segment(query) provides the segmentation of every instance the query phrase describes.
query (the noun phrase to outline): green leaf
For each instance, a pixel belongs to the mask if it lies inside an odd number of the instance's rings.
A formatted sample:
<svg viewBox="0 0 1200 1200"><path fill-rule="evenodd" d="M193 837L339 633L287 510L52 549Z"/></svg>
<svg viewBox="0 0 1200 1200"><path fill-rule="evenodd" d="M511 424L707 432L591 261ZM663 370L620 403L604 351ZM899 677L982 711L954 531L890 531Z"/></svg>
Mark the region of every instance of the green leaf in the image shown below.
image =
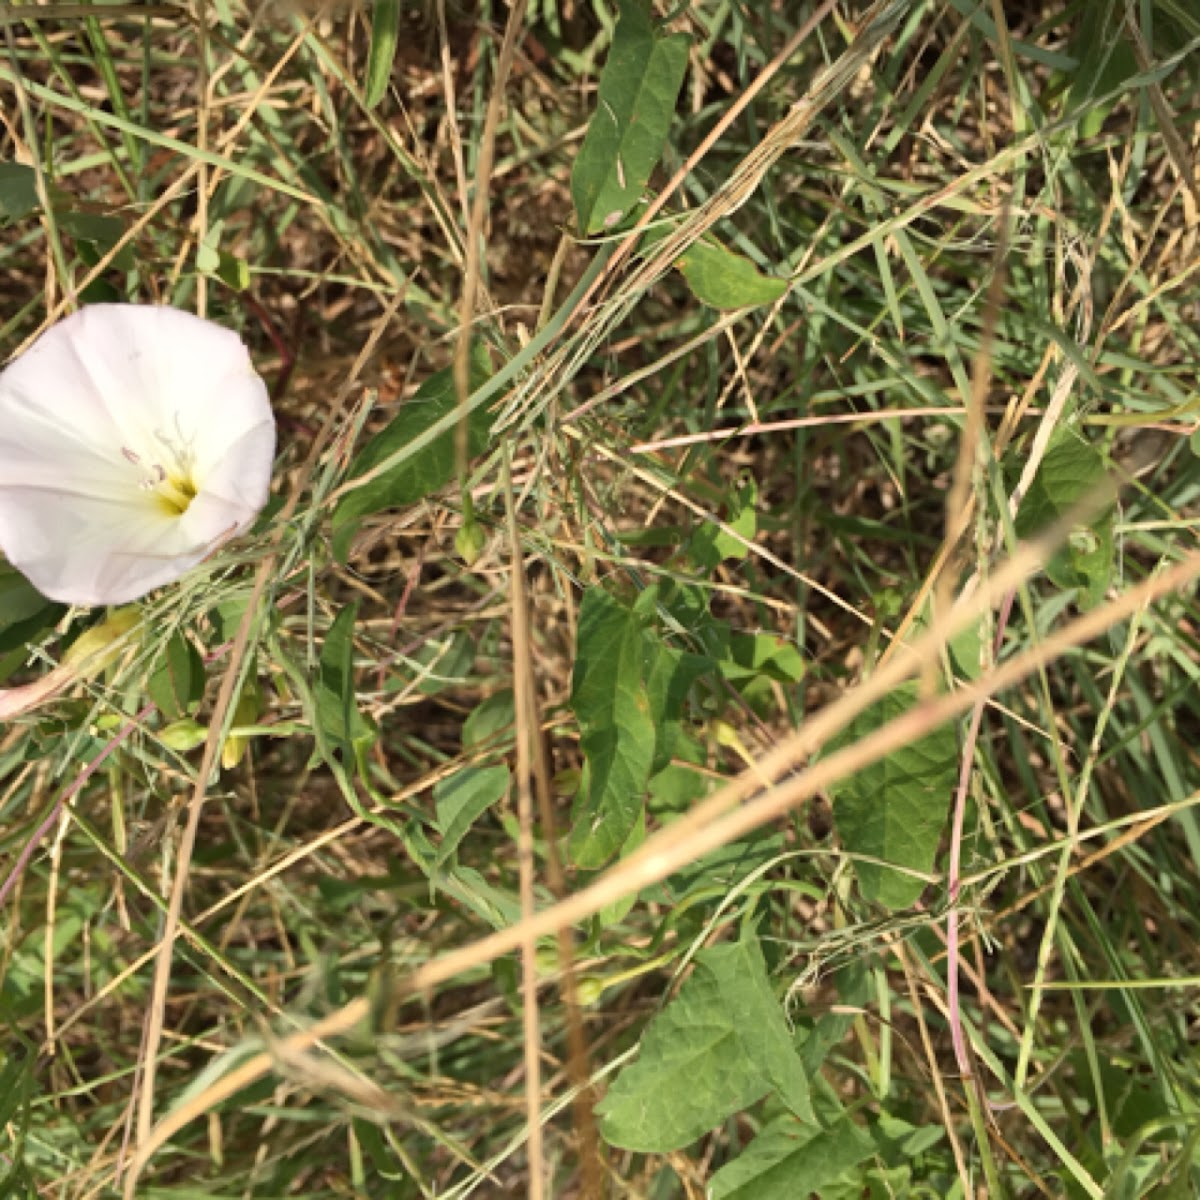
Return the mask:
<svg viewBox="0 0 1200 1200"><path fill-rule="evenodd" d="M190 640L179 631L175 631L166 641L148 682L148 690L151 698L167 721L176 721L192 712L203 694L205 679L203 659Z"/></svg>
<svg viewBox="0 0 1200 1200"><path fill-rule="evenodd" d="M53 626L66 611L66 606L52 602L35 589L23 575L10 566L0 565L0 655L23 648L47 629Z"/></svg>
<svg viewBox="0 0 1200 1200"><path fill-rule="evenodd" d="M219 247L221 234L225 221L217 219L211 223L197 246L195 258L197 270L206 275L215 275L220 263L220 254Z"/></svg>
<svg viewBox="0 0 1200 1200"><path fill-rule="evenodd" d="M820 1192L874 1153L874 1142L856 1125L844 1117L827 1129L821 1129L784 1117L769 1124L739 1157L718 1171L711 1180L708 1194L711 1200L791 1200Z"/></svg>
<svg viewBox="0 0 1200 1200"><path fill-rule="evenodd" d="M680 730L674 744L672 761L652 775L648 786L652 812L683 812L696 800L708 794L712 786L711 777L702 769L706 764L706 754L704 748Z"/></svg>
<svg viewBox="0 0 1200 1200"><path fill-rule="evenodd" d="M607 928L624 920L640 899L640 892L631 892L620 899L606 906L597 913L596 920L601 928ZM646 817L644 809L639 814L632 831L620 848L618 857L625 859L644 844L647 834Z"/></svg>
<svg viewBox="0 0 1200 1200"><path fill-rule="evenodd" d="M750 553L746 542L752 542L757 531L758 490L753 478L747 478L729 500L729 512L725 523L733 533L712 522L705 523L693 536L689 545L689 554L700 567L711 570L726 560L742 560Z"/></svg>
<svg viewBox="0 0 1200 1200"><path fill-rule="evenodd" d="M459 865L438 878L438 887L497 930L510 928L521 921L522 915L520 903L516 896L492 884L479 872L472 868Z"/></svg>
<svg viewBox="0 0 1200 1200"><path fill-rule="evenodd" d="M219 261L215 275L234 291L238 292L245 291L251 283L250 267L245 259L226 252L222 250L219 255Z"/></svg>
<svg viewBox="0 0 1200 1200"><path fill-rule="evenodd" d="M1094 104L1094 99L1116 91L1137 73L1137 61L1133 48L1126 36L1123 4L1118 0L1093 0L1083 9L1079 10L1076 27L1068 47L1069 54L1078 61L1068 73L1071 79L1069 94L1070 107L1081 114L1081 137L1090 138L1100 133L1105 118L1118 101L1114 98L1101 105Z"/></svg>
<svg viewBox="0 0 1200 1200"><path fill-rule="evenodd" d="M335 555L343 562L359 518L384 509L412 505L440 489L453 478L455 467L455 430L451 427L432 441L419 454L405 458L368 483L346 495L336 507L332 519ZM449 367L426 380L387 427L374 437L364 448L350 468L349 479L360 478L402 450L418 436L455 411L459 404L452 371ZM482 408L469 415L468 453L474 457L487 447L493 416ZM478 390L487 380L492 369L485 349L477 343L472 352L470 390Z"/></svg>
<svg viewBox="0 0 1200 1200"><path fill-rule="evenodd" d="M631 832L641 811L655 751L656 730L643 677L643 615L622 605L598 588L591 588L584 595L579 618L576 661L573 675L571 705L581 727L581 745L585 760L584 781L574 807L569 849L576 866L597 868L614 855Z"/></svg>
<svg viewBox="0 0 1200 1200"><path fill-rule="evenodd" d="M462 732L462 743L464 750L474 750L484 746L503 752L512 744L515 734L515 699L512 689L504 689L486 698L473 709L464 722Z"/></svg>
<svg viewBox="0 0 1200 1200"><path fill-rule="evenodd" d="M358 709L353 671L353 638L358 606L353 604L341 611L327 633L321 653L314 696L314 731L319 752L345 788L350 774L374 739L374 731Z"/></svg>
<svg viewBox="0 0 1200 1200"><path fill-rule="evenodd" d="M235 291L243 291L249 286L250 278L249 266L245 260L221 249L220 244L225 222L220 219L211 223L196 251L196 268L201 273L219 279Z"/></svg>
<svg viewBox="0 0 1200 1200"><path fill-rule="evenodd" d="M821 1068L830 1052L842 1043L852 1027L856 1015L870 1004L874 994L866 955L849 962L833 973L832 981L836 989L836 1003L813 1020L803 1039L800 1052L809 1075L815 1075Z"/></svg>
<svg viewBox="0 0 1200 1200"><path fill-rule="evenodd" d="M717 309L732 310L758 306L774 302L787 291L788 281L762 274L749 259L736 254L714 241L703 239L690 246L675 262L693 294L703 303Z"/></svg>
<svg viewBox="0 0 1200 1200"><path fill-rule="evenodd" d="M644 1152L665 1153L690 1144L732 1114L743 1110L774 1089L805 1119L813 1120L802 1064L792 1045L780 1005L773 995L756 939L751 933L742 942L709 948L697 954L695 970L674 999L647 1027L637 1059L620 1073L597 1109L603 1135L612 1145Z"/></svg>
<svg viewBox="0 0 1200 1200"><path fill-rule="evenodd" d="M750 876L763 871L769 863L780 858L786 851L782 835L764 834L760 831L728 845L709 852L670 876L661 884L663 896L671 906L689 907L682 902L704 896L725 898ZM801 884L796 890L806 890ZM814 898L819 894L814 887Z"/></svg>
<svg viewBox="0 0 1200 1200"><path fill-rule="evenodd" d="M400 0L376 0L372 13L370 44L364 92L364 103L368 110L375 108L386 95L394 61L397 44L401 11Z"/></svg>
<svg viewBox="0 0 1200 1200"><path fill-rule="evenodd" d="M753 1063L794 1115L802 1120L815 1121L807 1079L780 1004L772 989L757 938L748 932L739 942L717 945L697 956L697 962L716 979L737 1031L741 1052Z"/></svg>
<svg viewBox="0 0 1200 1200"><path fill-rule="evenodd" d="M930 872L955 786L958 752L956 731L946 724L832 786L835 825L847 851L920 872ZM916 901L925 886L921 879L876 863L854 861L853 865L863 893L868 899L896 910L906 908ZM917 685L910 684L900 687L860 715L830 744L829 752L864 739L917 703Z"/></svg>
<svg viewBox="0 0 1200 1200"><path fill-rule="evenodd" d="M579 229L586 235L614 227L635 207L662 153L687 64L689 39L683 34L659 36L646 0L620 0L620 13L609 57L600 79L598 105L573 168L571 185Z"/></svg>
<svg viewBox="0 0 1200 1200"><path fill-rule="evenodd" d="M1022 500L1015 524L1018 537L1027 537L1066 514L1100 483L1104 475L1103 461L1098 453L1072 429L1060 426L1052 437L1042 462L1027 495ZM1089 527L1079 526L1073 530L1066 543L1047 565L1046 574L1060 588L1079 588L1081 606L1093 607L1102 601L1111 581L1115 558L1115 545L1112 514L1110 510L1097 517Z"/></svg>
<svg viewBox="0 0 1200 1200"><path fill-rule="evenodd" d="M897 1165L914 1159L935 1145L946 1136L944 1126L938 1125L915 1126L908 1122L881 1112L872 1129L877 1154L887 1163ZM1129 1083L1129 1076L1122 1070L1120 1074L1123 1081Z"/></svg>
<svg viewBox="0 0 1200 1200"><path fill-rule="evenodd" d="M121 240L126 231L125 222L117 215L69 210L56 213L61 227L74 236L80 256L88 266L93 266ZM137 264L133 246L127 242L115 256L111 264L113 268L124 271L133 270Z"/></svg>
<svg viewBox="0 0 1200 1200"><path fill-rule="evenodd" d="M0 217L7 223L19 220L37 210L40 204L36 183L36 174L33 167L15 162L0 162Z"/></svg>
<svg viewBox="0 0 1200 1200"><path fill-rule="evenodd" d="M677 998L651 1023L642 1041L639 1059L623 1070L597 1108L603 1136L611 1145L644 1152L670 1152L694 1142L730 1115L751 1106L769 1091L769 1085L753 1065L740 1055L736 1031L726 1013L718 985L711 976L699 971L685 983Z"/></svg>
<svg viewBox="0 0 1200 1200"><path fill-rule="evenodd" d="M169 748L179 753L187 753L204 743L208 735L208 728L189 717L170 723L159 731L159 739Z"/></svg>
<svg viewBox="0 0 1200 1200"><path fill-rule="evenodd" d="M713 788L711 776L688 766L673 763L653 776L650 782L651 810L656 813L682 813L687 811L694 802L705 797Z"/></svg>
<svg viewBox="0 0 1200 1200"><path fill-rule="evenodd" d="M686 249L672 264L680 271L693 294L703 303L715 308L734 310L772 303L787 291L788 281L762 274L750 260L731 251L710 234ZM673 229L673 223L664 223L647 232L643 240L644 249L649 250L669 236Z"/></svg>
<svg viewBox="0 0 1200 1200"><path fill-rule="evenodd" d="M651 772L656 773L666 768L675 756L682 731L682 719L688 694L694 682L710 668L711 662L705 657L676 650L666 645L656 631L648 629L643 632L643 649L642 670L651 717L655 730L655 748Z"/></svg>
<svg viewBox="0 0 1200 1200"><path fill-rule="evenodd" d="M753 676L764 676L780 682L793 683L800 681L805 676L806 666L801 653L793 642L772 633L734 633L730 640L728 660L722 664L724 675L732 680Z"/></svg>
<svg viewBox="0 0 1200 1200"><path fill-rule="evenodd" d="M510 773L506 765L481 768L468 767L435 785L433 790L438 826L443 836L438 852L438 865L448 860L471 827L478 818L507 794L510 783Z"/></svg>

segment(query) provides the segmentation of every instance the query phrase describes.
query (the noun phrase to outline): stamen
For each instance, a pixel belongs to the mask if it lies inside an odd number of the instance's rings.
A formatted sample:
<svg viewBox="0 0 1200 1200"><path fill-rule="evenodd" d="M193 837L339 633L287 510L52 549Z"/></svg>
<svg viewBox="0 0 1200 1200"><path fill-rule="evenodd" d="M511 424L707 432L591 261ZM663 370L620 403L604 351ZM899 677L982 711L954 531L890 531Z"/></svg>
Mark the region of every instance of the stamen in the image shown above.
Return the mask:
<svg viewBox="0 0 1200 1200"><path fill-rule="evenodd" d="M139 489L152 493L160 509L170 516L178 517L187 512L198 493L192 471L193 454L190 445L182 444L156 429L155 436L159 443L158 450L164 454L165 461L171 464L169 468L160 461L147 464L140 455L128 447L121 446L122 456L131 464L140 468Z"/></svg>
<svg viewBox="0 0 1200 1200"><path fill-rule="evenodd" d="M195 486L190 478L181 478L169 477L163 472L154 489L163 507L171 514L181 516L187 511L197 494Z"/></svg>

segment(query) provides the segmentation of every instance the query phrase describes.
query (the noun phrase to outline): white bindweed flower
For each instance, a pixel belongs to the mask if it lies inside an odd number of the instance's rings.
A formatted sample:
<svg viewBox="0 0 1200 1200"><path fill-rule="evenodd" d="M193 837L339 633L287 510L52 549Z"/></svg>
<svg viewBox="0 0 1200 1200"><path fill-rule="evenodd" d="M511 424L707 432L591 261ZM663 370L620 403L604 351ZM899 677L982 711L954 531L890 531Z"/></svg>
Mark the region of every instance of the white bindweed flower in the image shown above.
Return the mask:
<svg viewBox="0 0 1200 1200"><path fill-rule="evenodd" d="M180 577L227 539L246 528L267 501L275 446L275 426L266 389L239 337L227 329L174 308L145 305L100 304L88 306L54 326L0 374L0 550L47 598L78 605L123 604Z"/></svg>

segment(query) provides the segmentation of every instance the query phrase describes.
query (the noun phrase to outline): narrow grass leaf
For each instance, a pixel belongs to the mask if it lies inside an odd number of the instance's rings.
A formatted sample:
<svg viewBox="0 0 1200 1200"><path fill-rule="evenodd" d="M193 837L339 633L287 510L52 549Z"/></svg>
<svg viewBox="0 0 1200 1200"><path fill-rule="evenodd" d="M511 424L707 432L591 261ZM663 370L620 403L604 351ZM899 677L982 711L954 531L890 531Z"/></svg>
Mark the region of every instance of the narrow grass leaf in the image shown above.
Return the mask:
<svg viewBox="0 0 1200 1200"><path fill-rule="evenodd" d="M656 28L646 0L620 0L620 13L609 57L599 83L599 101L573 169L571 184L579 230L586 235L616 226L637 203L663 150L687 64L689 40L684 34L662 36Z"/></svg>
<svg viewBox="0 0 1200 1200"><path fill-rule="evenodd" d="M1099 133L1105 118L1116 102L1114 95L1137 71L1136 56L1124 32L1124 6L1117 0L1094 0L1084 18L1077 21L1068 50L1078 63L1070 73L1069 102L1080 115L1081 132L1084 137L1092 137ZM1110 97L1105 104L1092 105L1097 96Z"/></svg>
<svg viewBox="0 0 1200 1200"><path fill-rule="evenodd" d="M386 94L391 75L397 44L401 11L400 0L378 0L372 11L370 45L364 91L364 102L368 110L377 107Z"/></svg>
<svg viewBox="0 0 1200 1200"><path fill-rule="evenodd" d="M373 739L374 732L357 707L353 668L353 638L358 605L351 605L341 611L327 633L320 658L315 695L315 731L319 752L344 785L362 753Z"/></svg>
<svg viewBox="0 0 1200 1200"><path fill-rule="evenodd" d="M882 862L855 861L853 865L863 894L870 900L895 910L913 905L925 886L922 880L885 864L927 874L932 868L956 779L957 739L954 729L945 725L832 786L835 824L846 851ZM860 715L829 745L829 753L869 737L873 732L910 709L917 701L916 684L902 686Z"/></svg>

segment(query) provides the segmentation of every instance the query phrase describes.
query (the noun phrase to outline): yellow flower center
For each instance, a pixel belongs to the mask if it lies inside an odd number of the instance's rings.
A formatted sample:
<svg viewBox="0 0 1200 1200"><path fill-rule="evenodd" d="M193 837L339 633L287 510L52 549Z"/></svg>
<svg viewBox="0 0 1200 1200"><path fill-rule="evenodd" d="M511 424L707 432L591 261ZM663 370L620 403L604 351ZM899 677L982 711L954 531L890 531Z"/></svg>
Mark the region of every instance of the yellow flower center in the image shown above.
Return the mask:
<svg viewBox="0 0 1200 1200"><path fill-rule="evenodd" d="M164 466L156 462L147 468L141 457L127 447L122 447L122 453L128 462L140 468L143 473L138 487L152 495L153 500L162 512L171 517L179 517L186 513L199 491L192 474L190 454L175 454L174 470L169 472Z"/></svg>
<svg viewBox="0 0 1200 1200"><path fill-rule="evenodd" d="M165 474L154 486L155 500L168 515L181 516L187 511L197 494L197 488L190 476L174 476Z"/></svg>

